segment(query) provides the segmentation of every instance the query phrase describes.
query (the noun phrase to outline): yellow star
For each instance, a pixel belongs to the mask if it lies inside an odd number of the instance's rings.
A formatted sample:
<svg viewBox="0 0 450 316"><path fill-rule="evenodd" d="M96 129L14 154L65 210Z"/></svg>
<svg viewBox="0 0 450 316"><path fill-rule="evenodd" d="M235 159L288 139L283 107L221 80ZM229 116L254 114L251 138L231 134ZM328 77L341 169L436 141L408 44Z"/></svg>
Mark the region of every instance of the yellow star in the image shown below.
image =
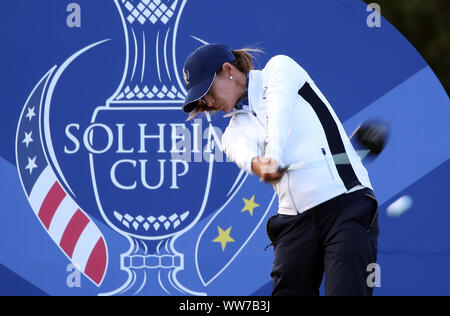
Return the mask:
<svg viewBox="0 0 450 316"><path fill-rule="evenodd" d="M257 204L257 202L256 204L254 200L255 198L254 194L250 200L248 200L244 198L243 199L245 203L245 205L241 212L249 211L250 215L253 216L253 209L261 205Z"/></svg>
<svg viewBox="0 0 450 316"><path fill-rule="evenodd" d="M232 227L229 227L226 231L222 230L218 225L219 236L212 241L215 242L220 242L222 247L222 251L225 251L226 244L229 242L233 242L235 241L234 239L230 237L230 232Z"/></svg>

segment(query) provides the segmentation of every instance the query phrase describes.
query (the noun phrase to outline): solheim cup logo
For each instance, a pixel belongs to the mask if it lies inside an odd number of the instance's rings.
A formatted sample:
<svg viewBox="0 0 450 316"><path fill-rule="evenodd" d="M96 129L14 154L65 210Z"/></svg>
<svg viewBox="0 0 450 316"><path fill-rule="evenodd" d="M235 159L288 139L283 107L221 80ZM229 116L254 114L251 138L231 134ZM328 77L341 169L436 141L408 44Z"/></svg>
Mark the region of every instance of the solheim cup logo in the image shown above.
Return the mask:
<svg viewBox="0 0 450 316"><path fill-rule="evenodd" d="M193 258L190 262L190 278L196 277L206 287L221 275L242 250L264 220L274 200L274 193L269 186L262 186L255 177L249 177L232 164L216 164L224 161L220 140L220 130L212 124L211 118L186 122L186 115L181 109L186 93L182 82L190 79L187 72L178 70L176 52L178 24L187 0L162 1L158 0L114 0L122 22L125 44L123 73L118 86L113 88L98 105L89 100L99 97L95 90L89 90L88 96L75 112L56 111L60 106L57 95L64 81L89 52L110 40L105 40L91 44L75 53L59 66L54 66L37 84L24 106L17 129L16 142L16 157L19 174L25 193L36 216L43 227L65 256L90 280L98 287L102 286L111 259L115 263L120 255L120 272L129 275L124 284L100 291L105 295L206 295L185 286L177 278L177 273L185 269L185 257L176 247L176 241L186 234L202 219L202 231L191 237ZM107 242L105 227L126 238L129 244L129 251L118 250ZM218 186L213 177L214 170L220 174L220 194L215 195L210 207L211 191ZM72 116L82 119L84 123L73 122ZM78 76L86 76L85 67ZM71 90L74 81L68 81ZM261 211L253 211L261 205Z"/></svg>
<svg viewBox="0 0 450 316"><path fill-rule="evenodd" d="M208 197L213 160L207 165L200 163L189 163L179 157L189 149L180 145L180 135L199 135L199 124L185 124L186 117L181 108L185 95L175 64L175 48L177 24L186 1L177 0L171 1L149 0L135 1L117 0L116 4L121 14L127 45L125 69L122 81L116 92L106 103L95 110L92 117L92 133L89 137L91 143L102 142L100 134L106 135L106 149L89 153L91 174L98 207L105 221L118 232L129 239L131 248L121 259L122 268L130 273L129 281L119 291L125 289L131 293L137 293L147 286L155 287L158 283L162 294L182 294L189 292L176 280L176 273L183 268L183 255L174 250L174 242L178 236L193 227L201 217ZM118 147L112 154L109 150L114 141L114 133L117 137ZM191 198L187 199L180 196L181 192ZM103 155L107 150L109 155Z"/></svg>
<svg viewBox="0 0 450 316"><path fill-rule="evenodd" d="M197 142L205 133L201 123L185 123L186 116L181 109L186 92L178 74L175 56L175 47L178 22L186 2L179 0L168 1L150 0L135 1L114 0L123 24L126 46L124 70L121 82L115 93L93 111L91 123L85 130L82 142L89 153L89 168L96 203L102 218L111 228L128 239L131 248L121 256L121 269L129 274L128 280L119 288L103 295L132 294L175 295L179 294L204 295L185 288L177 279L177 272L184 269L184 255L175 250L174 243L177 238L195 225L201 217L208 199L213 167L213 155L208 155L204 164L202 143ZM79 57L107 40L90 45L74 54L60 67L51 69L35 88L25 106L19 123L16 143L19 174L29 201L41 223L66 256L95 284L101 286L108 264L108 249L101 232L93 219L79 207L69 179L63 174L51 136L50 109L55 88L65 70ZM79 141L74 134L81 127L75 123L66 127L66 136L77 145L75 150L64 148L67 155L79 150ZM21 134L28 135L26 149L22 149ZM212 149L211 137L208 137L206 148Z"/></svg>

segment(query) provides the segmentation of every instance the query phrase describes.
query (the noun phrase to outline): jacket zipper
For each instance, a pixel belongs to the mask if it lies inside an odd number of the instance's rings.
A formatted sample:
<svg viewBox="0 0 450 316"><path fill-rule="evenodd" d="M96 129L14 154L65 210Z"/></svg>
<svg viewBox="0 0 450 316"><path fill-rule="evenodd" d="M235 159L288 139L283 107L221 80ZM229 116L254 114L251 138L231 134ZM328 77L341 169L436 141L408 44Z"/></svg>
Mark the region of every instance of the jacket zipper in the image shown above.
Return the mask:
<svg viewBox="0 0 450 316"><path fill-rule="evenodd" d="M263 128L265 128L265 125L262 123L257 114L252 108L251 111L251 112L255 118L256 118Z"/></svg>
<svg viewBox="0 0 450 316"><path fill-rule="evenodd" d="M329 171L331 177L334 182L334 177L329 163L326 155L326 150L323 148L321 148L323 155Z"/></svg>

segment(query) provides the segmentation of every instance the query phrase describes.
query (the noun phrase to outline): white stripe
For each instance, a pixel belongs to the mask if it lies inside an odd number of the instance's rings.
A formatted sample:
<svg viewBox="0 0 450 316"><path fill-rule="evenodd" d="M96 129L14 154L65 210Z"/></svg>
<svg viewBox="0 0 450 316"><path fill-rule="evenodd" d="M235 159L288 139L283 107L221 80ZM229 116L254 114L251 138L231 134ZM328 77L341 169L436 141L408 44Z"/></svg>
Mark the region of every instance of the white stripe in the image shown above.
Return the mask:
<svg viewBox="0 0 450 316"><path fill-rule="evenodd" d="M159 61L159 33L160 35L159 31L157 34L156 43L156 49L155 47L156 55L156 66L158 74L159 81L162 82L161 77ZM144 44L145 46L145 43Z"/></svg>
<svg viewBox="0 0 450 316"><path fill-rule="evenodd" d="M59 245L63 234L68 224L77 210L78 210L78 207L70 196L67 195L63 200L59 206L51 222L49 229L49 234L55 242Z"/></svg>
<svg viewBox="0 0 450 316"><path fill-rule="evenodd" d="M79 239L74 250L72 258L72 262L79 265L80 271L84 272L90 256L95 246L98 241L102 236L99 230L95 224L91 220L84 230Z"/></svg>
<svg viewBox="0 0 450 316"><path fill-rule="evenodd" d="M138 59L138 49L137 40L133 28L131 28L132 34L134 39L135 55L134 63L131 79L132 81L134 78L135 73Z"/></svg>
<svg viewBox="0 0 450 316"><path fill-rule="evenodd" d="M146 45L145 32L143 32L143 53L142 70L141 79L141 83L143 82L145 70L146 60Z"/></svg>
<svg viewBox="0 0 450 316"><path fill-rule="evenodd" d="M172 81L169 69L169 64L167 58L167 42L170 31L170 26L166 33L164 44L164 58L166 70L170 82Z"/></svg>
<svg viewBox="0 0 450 316"><path fill-rule="evenodd" d="M43 171L37 180L32 189L30 194L29 199L30 204L36 215L37 215L45 198L54 184L57 180L55 175L52 170L49 164Z"/></svg>

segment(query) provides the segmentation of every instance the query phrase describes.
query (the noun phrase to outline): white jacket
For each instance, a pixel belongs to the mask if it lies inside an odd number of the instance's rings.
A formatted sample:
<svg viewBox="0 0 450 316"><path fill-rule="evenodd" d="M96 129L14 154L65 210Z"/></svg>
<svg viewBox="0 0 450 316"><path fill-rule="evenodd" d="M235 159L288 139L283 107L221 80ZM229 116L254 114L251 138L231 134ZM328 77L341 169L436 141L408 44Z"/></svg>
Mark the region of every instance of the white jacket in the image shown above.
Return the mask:
<svg viewBox="0 0 450 316"><path fill-rule="evenodd" d="M368 174L339 120L331 106L304 69L288 56L279 55L272 58L263 70L252 70L249 75L248 97L250 105L231 113L232 118L222 137L222 143L226 156L252 175L251 160L255 157L264 156L276 159L281 167L301 162L317 162L311 167L288 171L274 187L279 199L279 213L293 215L303 212L337 196L365 187L372 189ZM341 154L346 151L351 164L343 165L335 165L332 154Z"/></svg>

